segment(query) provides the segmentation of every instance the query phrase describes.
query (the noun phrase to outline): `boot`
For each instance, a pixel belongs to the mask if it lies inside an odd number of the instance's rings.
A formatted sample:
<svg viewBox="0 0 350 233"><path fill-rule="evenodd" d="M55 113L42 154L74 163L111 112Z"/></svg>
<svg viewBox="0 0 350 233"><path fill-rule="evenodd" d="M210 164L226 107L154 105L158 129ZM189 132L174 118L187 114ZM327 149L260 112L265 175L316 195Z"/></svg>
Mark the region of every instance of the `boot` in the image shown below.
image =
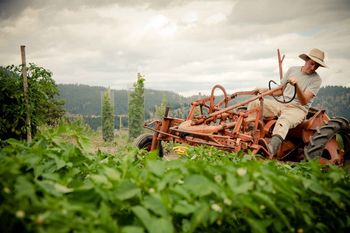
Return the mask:
<svg viewBox="0 0 350 233"><path fill-rule="evenodd" d="M271 141L267 146L267 148L272 155L275 156L280 147L282 143L283 139L281 136L276 134L277 135L273 135Z"/></svg>

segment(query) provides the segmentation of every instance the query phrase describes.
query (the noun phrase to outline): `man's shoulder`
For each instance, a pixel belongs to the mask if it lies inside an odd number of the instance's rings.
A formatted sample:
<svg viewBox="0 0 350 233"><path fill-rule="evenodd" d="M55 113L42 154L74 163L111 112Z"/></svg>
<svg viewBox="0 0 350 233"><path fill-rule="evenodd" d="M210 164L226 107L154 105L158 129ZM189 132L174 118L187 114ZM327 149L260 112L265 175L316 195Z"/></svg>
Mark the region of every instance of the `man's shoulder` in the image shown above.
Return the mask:
<svg viewBox="0 0 350 233"><path fill-rule="evenodd" d="M317 80L321 82L322 80L320 76L317 72L315 72L312 74L312 78L315 80Z"/></svg>
<svg viewBox="0 0 350 233"><path fill-rule="evenodd" d="M290 73L294 73L301 72L301 68L303 67L299 66L291 66L290 68L289 66L288 72Z"/></svg>
<svg viewBox="0 0 350 233"><path fill-rule="evenodd" d="M322 83L322 79L321 78L317 72L313 73L311 76L311 80L309 77L310 83L310 84L314 85L318 87L320 87Z"/></svg>
<svg viewBox="0 0 350 233"><path fill-rule="evenodd" d="M295 70L301 70L302 66L291 66L290 69Z"/></svg>

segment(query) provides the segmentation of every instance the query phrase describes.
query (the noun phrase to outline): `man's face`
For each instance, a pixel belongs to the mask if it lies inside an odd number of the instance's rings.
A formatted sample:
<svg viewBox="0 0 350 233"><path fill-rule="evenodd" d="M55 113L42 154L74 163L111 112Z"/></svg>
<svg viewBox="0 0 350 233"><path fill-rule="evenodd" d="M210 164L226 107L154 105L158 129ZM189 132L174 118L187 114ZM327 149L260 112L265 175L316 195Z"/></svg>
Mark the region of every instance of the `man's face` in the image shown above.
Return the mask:
<svg viewBox="0 0 350 233"><path fill-rule="evenodd" d="M319 66L319 64L314 61L310 59L306 61L304 67L303 71L307 74L309 75L314 73L317 69Z"/></svg>

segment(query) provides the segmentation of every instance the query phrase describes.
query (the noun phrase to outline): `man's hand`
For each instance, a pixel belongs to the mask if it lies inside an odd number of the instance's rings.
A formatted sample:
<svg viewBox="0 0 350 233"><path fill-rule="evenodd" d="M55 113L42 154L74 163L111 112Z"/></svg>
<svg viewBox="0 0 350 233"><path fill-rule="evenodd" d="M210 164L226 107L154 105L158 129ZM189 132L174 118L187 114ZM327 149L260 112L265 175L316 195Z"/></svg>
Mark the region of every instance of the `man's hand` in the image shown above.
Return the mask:
<svg viewBox="0 0 350 233"><path fill-rule="evenodd" d="M290 77L288 80L288 82L292 85L297 85L297 81L299 81L294 77Z"/></svg>
<svg viewBox="0 0 350 233"><path fill-rule="evenodd" d="M311 91L305 90L306 91L301 90L301 89L297 84L298 81L297 78L293 77L290 77L288 80L288 82L292 85L296 86L296 91L297 97L302 105L306 105L314 96L314 95Z"/></svg>

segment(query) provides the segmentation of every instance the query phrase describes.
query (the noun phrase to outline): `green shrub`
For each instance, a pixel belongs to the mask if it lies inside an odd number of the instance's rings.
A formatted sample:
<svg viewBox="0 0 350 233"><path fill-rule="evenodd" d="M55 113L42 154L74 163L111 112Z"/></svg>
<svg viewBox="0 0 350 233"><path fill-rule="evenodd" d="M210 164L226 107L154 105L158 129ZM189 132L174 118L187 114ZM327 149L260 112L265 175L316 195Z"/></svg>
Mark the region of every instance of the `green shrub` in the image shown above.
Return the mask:
<svg viewBox="0 0 350 233"><path fill-rule="evenodd" d="M5 140L9 138L24 139L26 138L26 132L25 125L26 113L23 95L23 86L21 74L21 66L16 66L12 65L5 68L0 66L0 141ZM55 95L58 94L58 90L52 77L52 73L44 68L39 67L34 64L30 64L28 68L29 102L30 106L32 135L35 135L38 126L45 124L53 125L57 124L64 112L62 108L63 102L55 99Z"/></svg>

